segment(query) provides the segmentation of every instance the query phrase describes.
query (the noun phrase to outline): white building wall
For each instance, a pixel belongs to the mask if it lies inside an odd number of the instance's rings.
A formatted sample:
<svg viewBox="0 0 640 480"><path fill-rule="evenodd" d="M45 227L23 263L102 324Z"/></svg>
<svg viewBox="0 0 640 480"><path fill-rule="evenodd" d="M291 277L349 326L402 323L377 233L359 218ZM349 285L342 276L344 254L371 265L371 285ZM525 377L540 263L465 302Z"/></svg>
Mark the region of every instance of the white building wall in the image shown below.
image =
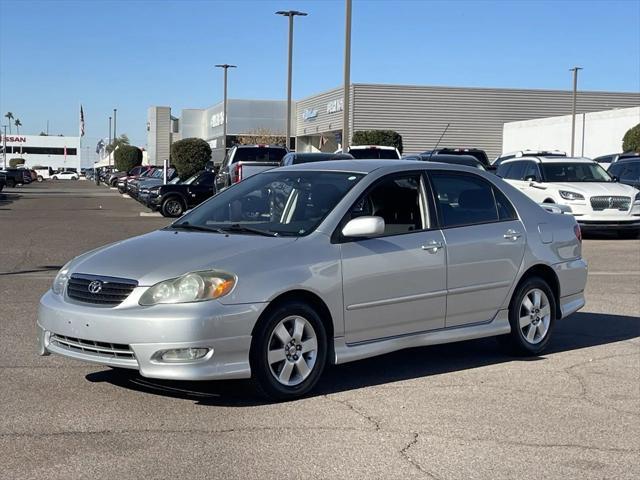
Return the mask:
<svg viewBox="0 0 640 480"><path fill-rule="evenodd" d="M592 158L606 154L622 152L622 138L628 129L640 123L640 107L631 107L576 115L575 147L574 155ZM517 151L526 149L543 150L561 150L570 153L571 147L571 115L505 123L503 129L503 152Z"/></svg>
<svg viewBox="0 0 640 480"><path fill-rule="evenodd" d="M43 166L55 169L75 168L79 170L81 166L81 160L80 137L60 136L20 135L15 134L6 136L6 144L7 148L6 159L8 168L10 159L15 158L24 158L26 167ZM29 148L56 150L56 154L48 153L42 154L32 153L28 153ZM3 145L4 137L0 136L0 153ZM2 165L3 158L1 152L0 154L0 169ZM67 156L63 155L66 147Z"/></svg>

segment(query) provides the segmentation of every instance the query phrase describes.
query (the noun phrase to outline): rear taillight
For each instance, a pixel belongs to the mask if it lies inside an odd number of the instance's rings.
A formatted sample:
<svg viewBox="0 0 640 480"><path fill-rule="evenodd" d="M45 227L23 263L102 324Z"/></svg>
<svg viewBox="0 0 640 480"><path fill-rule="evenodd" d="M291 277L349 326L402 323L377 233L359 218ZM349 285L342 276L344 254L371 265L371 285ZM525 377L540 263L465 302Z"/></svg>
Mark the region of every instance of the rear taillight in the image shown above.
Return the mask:
<svg viewBox="0 0 640 480"><path fill-rule="evenodd" d="M235 174L234 183L239 183L242 179L242 164L238 163L237 163L234 168L235 168Z"/></svg>
<svg viewBox="0 0 640 480"><path fill-rule="evenodd" d="M579 242L582 242L582 235L580 226L577 224L575 225L574 226L574 231L575 235Z"/></svg>

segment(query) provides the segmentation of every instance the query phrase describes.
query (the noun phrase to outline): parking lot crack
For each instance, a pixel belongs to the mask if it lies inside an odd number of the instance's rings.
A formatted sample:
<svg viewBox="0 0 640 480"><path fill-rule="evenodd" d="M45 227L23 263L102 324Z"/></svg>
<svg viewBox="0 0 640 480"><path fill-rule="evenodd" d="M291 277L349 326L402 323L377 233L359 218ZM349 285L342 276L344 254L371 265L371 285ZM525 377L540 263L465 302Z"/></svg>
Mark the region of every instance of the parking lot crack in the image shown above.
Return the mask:
<svg viewBox="0 0 640 480"><path fill-rule="evenodd" d="M380 431L381 427L380 422L372 416L367 414L350 403L346 400L341 400L324 395L329 400L335 402L347 407L348 409L352 411L372 425L376 431Z"/></svg>
<svg viewBox="0 0 640 480"><path fill-rule="evenodd" d="M431 472L427 471L421 464L410 456L409 452L411 448L415 446L418 442L420 433L414 432L413 431L411 440L400 451L400 455L410 464L416 469L427 476L429 478L436 480L440 480L440 477L438 477Z"/></svg>

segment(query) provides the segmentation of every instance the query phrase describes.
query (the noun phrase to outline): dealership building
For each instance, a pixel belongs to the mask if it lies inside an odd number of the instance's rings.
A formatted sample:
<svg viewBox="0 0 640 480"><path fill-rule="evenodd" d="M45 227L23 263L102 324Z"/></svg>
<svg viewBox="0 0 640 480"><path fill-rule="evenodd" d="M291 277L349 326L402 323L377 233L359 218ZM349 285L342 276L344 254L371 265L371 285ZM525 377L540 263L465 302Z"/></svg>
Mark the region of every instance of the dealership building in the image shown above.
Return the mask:
<svg viewBox="0 0 640 480"><path fill-rule="evenodd" d="M565 115L572 110L572 91L566 90L443 87L404 85L352 84L350 88L349 132L373 129L395 130L403 136L404 153L417 153L433 148L441 137L440 146L455 147L473 147L485 150L491 159L502 152L505 123ZM170 143L178 138L197 137L207 140L214 151L214 159L218 164L223 158L222 136L224 117L222 103L206 109L185 109L179 119L172 117L169 107L153 107L149 108L148 145L150 162L162 163L162 158L168 158ZM298 101L294 105L292 123L297 151L306 152L320 151L327 152L335 151L342 145L343 101L343 88L336 88ZM228 132L227 147L233 146L239 136L262 130L281 136L285 131L286 101L246 100L228 100ZM579 91L577 97L577 114L640 106L640 93ZM521 149L534 148L530 145L520 145ZM163 109L159 119L157 109Z"/></svg>
<svg viewBox="0 0 640 480"><path fill-rule="evenodd" d="M0 154L6 142L6 156L7 168L9 165L9 161L14 158L22 158L26 167L42 166L51 167L55 170L59 169L74 168L79 170L81 166L81 145L79 136L72 137L68 136L13 135L9 134L2 138L0 145Z"/></svg>
<svg viewBox="0 0 640 480"><path fill-rule="evenodd" d="M213 160L219 164L224 158L224 144L223 133L225 121L223 103L221 102L206 109L183 109L179 118L172 116L171 107L152 106L148 110L147 133L147 149L150 164L161 165L165 159L169 159L170 145L176 140L193 137L204 139L211 146ZM262 135L283 136L286 128L286 101L274 100L251 100L227 99L227 148L232 147L240 136Z"/></svg>

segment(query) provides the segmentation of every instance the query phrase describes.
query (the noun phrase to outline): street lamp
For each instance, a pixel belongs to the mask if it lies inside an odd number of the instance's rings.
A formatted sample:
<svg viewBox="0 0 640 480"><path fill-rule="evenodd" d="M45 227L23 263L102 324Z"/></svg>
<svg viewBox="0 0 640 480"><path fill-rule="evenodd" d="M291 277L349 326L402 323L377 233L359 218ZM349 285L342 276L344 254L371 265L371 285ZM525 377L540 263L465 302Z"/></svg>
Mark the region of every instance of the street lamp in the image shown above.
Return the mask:
<svg viewBox="0 0 640 480"><path fill-rule="evenodd" d="M276 14L288 17L289 28L288 35L288 70L287 93L287 107L286 130L285 135L287 148L290 148L291 128L292 93L292 64L293 42L293 32L294 16L307 16L307 13L290 9L289 11L277 11Z"/></svg>
<svg viewBox="0 0 640 480"><path fill-rule="evenodd" d="M226 158L227 146L227 70L230 68L237 68L237 65L223 64L216 64L215 67L224 69L224 74L223 105L223 152Z"/></svg>
<svg viewBox="0 0 640 480"><path fill-rule="evenodd" d="M575 121L576 111L577 89L577 83L578 71L583 69L577 66L570 69L573 73L573 86L572 109L572 116L571 139L571 149L570 156L572 157L574 156L575 138Z"/></svg>
<svg viewBox="0 0 640 480"><path fill-rule="evenodd" d="M344 64L343 109L342 149L342 153L347 153L348 148L349 136L350 86L350 70L351 48L351 11L352 4L351 0L345 0L345 43Z"/></svg>

